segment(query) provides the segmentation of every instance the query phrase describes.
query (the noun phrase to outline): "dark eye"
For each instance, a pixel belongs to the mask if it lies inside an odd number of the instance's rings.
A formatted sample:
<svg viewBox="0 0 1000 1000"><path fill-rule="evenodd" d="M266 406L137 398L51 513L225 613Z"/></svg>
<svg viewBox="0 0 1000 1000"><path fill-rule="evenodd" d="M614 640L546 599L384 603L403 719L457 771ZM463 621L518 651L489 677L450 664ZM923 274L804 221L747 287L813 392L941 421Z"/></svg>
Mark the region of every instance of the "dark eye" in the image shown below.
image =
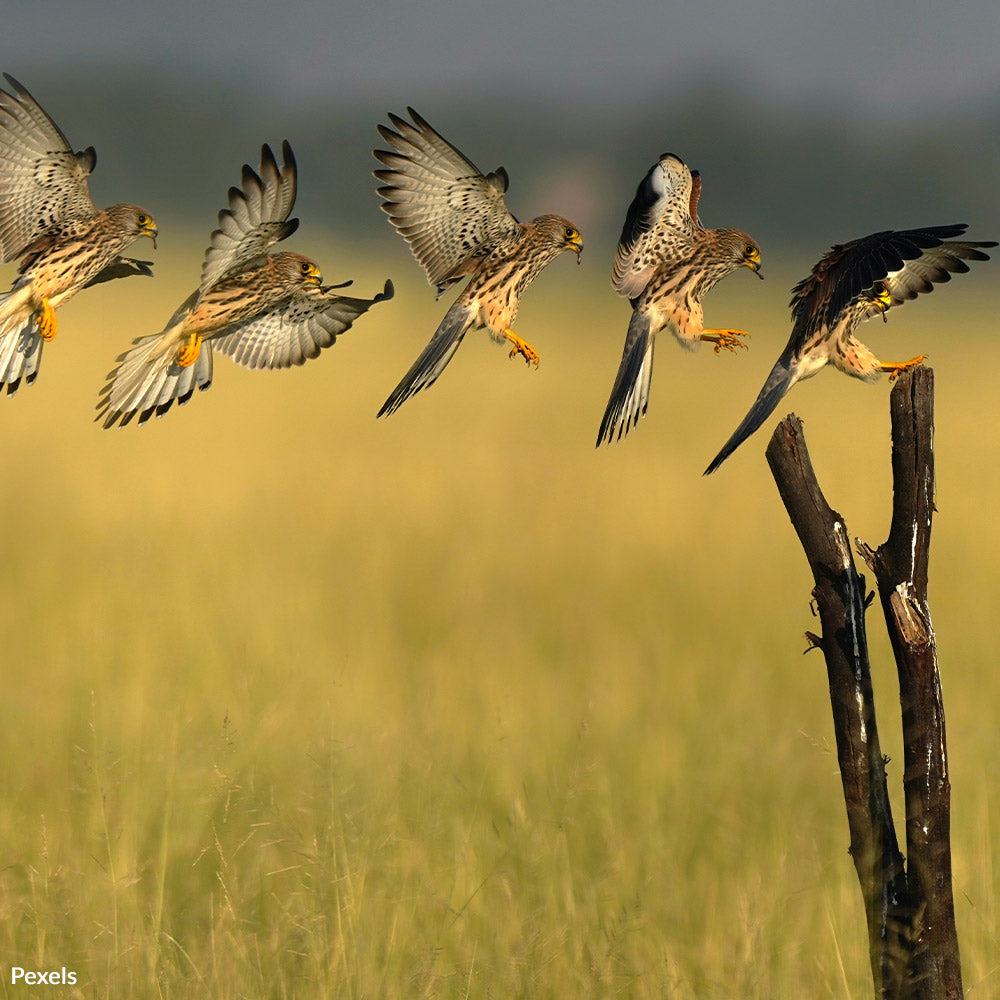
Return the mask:
<svg viewBox="0 0 1000 1000"><path fill-rule="evenodd" d="M745 256L751 257L756 256L758 252L756 247L750 244L747 244L744 249Z"/></svg>
<svg viewBox="0 0 1000 1000"><path fill-rule="evenodd" d="M311 273L312 267L311 263L305 262L301 262L300 267L301 273L308 275L307 274Z"/></svg>
<svg viewBox="0 0 1000 1000"><path fill-rule="evenodd" d="M151 220L149 216L143 213L139 213L137 216L137 223L141 226L145 226L149 224Z"/></svg>
<svg viewBox="0 0 1000 1000"><path fill-rule="evenodd" d="M564 235L566 239L575 239L578 235L577 231L571 227L566 227L564 230Z"/></svg>

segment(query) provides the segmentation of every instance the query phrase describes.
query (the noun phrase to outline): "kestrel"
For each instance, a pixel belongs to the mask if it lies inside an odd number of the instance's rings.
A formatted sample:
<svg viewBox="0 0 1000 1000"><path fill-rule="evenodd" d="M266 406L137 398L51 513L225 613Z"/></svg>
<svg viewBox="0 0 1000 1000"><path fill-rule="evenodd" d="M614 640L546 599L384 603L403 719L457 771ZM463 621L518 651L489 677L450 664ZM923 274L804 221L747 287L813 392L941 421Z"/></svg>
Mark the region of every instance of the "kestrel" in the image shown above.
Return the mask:
<svg viewBox="0 0 1000 1000"><path fill-rule="evenodd" d="M715 344L715 352L746 346L739 339L746 331L729 329L705 329L701 300L720 279L744 266L760 276L761 257L757 243L743 231L729 228L705 229L697 217L702 178L673 153L663 154L640 183L626 216L612 272L612 285L617 292L631 301L633 311L619 368L599 431L596 445L622 438L647 410L656 333L668 327L684 348L695 349L702 340Z"/></svg>
<svg viewBox="0 0 1000 1000"><path fill-rule="evenodd" d="M203 262L200 287L175 311L162 332L134 340L135 346L118 358L118 366L110 373L97 407L105 428L129 423L137 414L140 425L153 415L162 416L175 401L184 405L196 388L204 390L211 385L213 347L248 369L287 368L315 357L372 306L393 297L391 280L373 299L348 298L333 291L352 283L323 287L318 264L300 254L287 252L269 254L265 251L297 230L298 220L288 218L296 198L296 166L291 147L283 142L283 167L279 167L269 146L262 146L259 176L248 164L243 167L241 188L229 188L229 208L219 212L219 228L214 231Z"/></svg>
<svg viewBox="0 0 1000 1000"><path fill-rule="evenodd" d="M150 213L132 204L120 204L98 211L90 196L87 179L97 163L94 147L74 153L60 129L15 78L4 74L12 93L0 89L0 258L5 262L20 258L19 273L9 292L0 296L0 383L12 395L23 381L30 385L37 376L43 345L57 334L55 309L84 287L131 274L152 275L149 263L120 256L138 237L150 237L155 245L157 229Z"/></svg>
<svg viewBox="0 0 1000 1000"><path fill-rule="evenodd" d="M793 327L789 340L747 415L704 473L713 473L740 444L760 427L795 382L813 376L829 362L848 375L873 383L885 371L892 381L899 373L923 362L924 354L905 362L882 362L853 335L860 323L878 314L886 321L885 311L933 289L934 284L948 282L952 274L968 272L966 260L981 261L990 259L980 248L996 247L996 241L949 241L965 232L966 223L899 231L882 231L831 249L817 262L810 275L794 286L791 303Z"/></svg>
<svg viewBox="0 0 1000 1000"><path fill-rule="evenodd" d="M391 222L403 236L440 297L453 284L471 276L465 288L444 317L430 341L382 407L378 416L392 413L413 394L432 385L450 361L468 329L484 327L495 341L511 343L510 356L520 355L537 367L539 354L512 330L522 293L542 269L564 251L571 250L579 257L583 244L579 231L563 217L546 214L524 224L517 221L504 203L509 177L502 167L486 175L409 107L412 123L396 115L388 115L396 131L379 124L378 131L396 152L377 150L373 154L386 167L373 172L385 185L377 189Z"/></svg>

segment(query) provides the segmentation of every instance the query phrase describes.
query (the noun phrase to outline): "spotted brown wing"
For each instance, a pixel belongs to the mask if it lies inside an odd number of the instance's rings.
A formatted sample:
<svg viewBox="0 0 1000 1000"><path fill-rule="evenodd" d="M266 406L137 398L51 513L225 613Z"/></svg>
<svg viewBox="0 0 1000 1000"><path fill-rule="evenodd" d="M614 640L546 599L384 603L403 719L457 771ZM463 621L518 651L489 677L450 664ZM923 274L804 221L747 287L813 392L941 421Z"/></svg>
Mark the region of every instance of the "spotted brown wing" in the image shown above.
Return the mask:
<svg viewBox="0 0 1000 1000"><path fill-rule="evenodd" d="M439 294L471 271L479 260L497 245L518 239L521 229L504 201L509 179L502 167L485 176L469 159L431 127L416 111L408 109L412 122L390 113L393 129L381 124L378 131L394 149L373 151L384 167L373 172L384 183L377 191L383 199L382 208L403 237Z"/></svg>
<svg viewBox="0 0 1000 1000"><path fill-rule="evenodd" d="M240 272L259 260L270 247L294 233L298 226L298 219L289 219L296 195L297 173L294 155L288 142L282 142L283 165L279 167L269 145L262 146L259 175L248 165L243 166L241 187L229 189L229 207L219 212L219 227L213 232L203 265L199 291L204 292L225 277Z"/></svg>
<svg viewBox="0 0 1000 1000"><path fill-rule="evenodd" d="M370 300L339 295L329 289L317 289L307 286L280 306L233 328L227 333L212 340L213 347L244 367L251 369L274 369L300 365L334 343L338 336L350 328L354 321L373 305L391 299L395 293L392 282L387 280L382 291Z"/></svg>
<svg viewBox="0 0 1000 1000"><path fill-rule="evenodd" d="M628 210L618 246L612 272L612 285L618 293L630 299L638 296L646 286L658 266L666 260L688 256L690 244L697 239L698 224L692 214L697 212L697 201L700 194L700 177L696 189L692 173L684 162L674 154L666 153L650 169L639 186Z"/></svg>
<svg viewBox="0 0 1000 1000"><path fill-rule="evenodd" d="M92 146L81 152L73 152L62 131L18 81L5 73L11 92L0 89L0 260L9 261L20 256L24 249L56 226L69 220L93 218L96 209L90 195L87 178L96 165L96 154Z"/></svg>

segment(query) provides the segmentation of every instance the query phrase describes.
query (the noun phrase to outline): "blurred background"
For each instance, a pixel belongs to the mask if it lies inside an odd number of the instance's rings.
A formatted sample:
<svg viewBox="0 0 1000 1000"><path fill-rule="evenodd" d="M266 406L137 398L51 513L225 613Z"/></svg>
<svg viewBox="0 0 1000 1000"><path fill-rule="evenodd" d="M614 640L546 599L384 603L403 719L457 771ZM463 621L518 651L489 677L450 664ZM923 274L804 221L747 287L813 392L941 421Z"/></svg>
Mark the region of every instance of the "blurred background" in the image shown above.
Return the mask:
<svg viewBox="0 0 1000 1000"><path fill-rule="evenodd" d="M0 67L26 85L77 148L96 146L95 202L137 201L160 223L155 277L100 285L66 304L36 385L0 402L6 454L0 544L4 694L0 702L0 964L76 969L82 996L664 996L703 998L870 995L863 913L850 862L821 657L804 653L811 578L762 456L774 424L790 409L801 415L820 482L855 536L881 543L890 523L888 385L867 386L830 371L796 387L768 424L708 480L700 473L745 412L788 335L788 292L829 246L881 229L968 221L970 238L1000 239L1000 9L984 0L941 11L924 4L625 5L436 3L374 6L142 3L12 4L5 23ZM937 486L930 597L942 666L952 765L956 900L968 995L996 994L1000 937L995 616L999 549L995 260L861 331L886 361L927 353L935 371ZM197 282L206 241L241 166L286 137L297 152L301 227L286 246L318 259L328 282L355 278L354 293L371 297L390 276L397 289L317 360L289 373L246 372L218 358L213 389L147 426L106 433L90 420L103 377L132 337L158 330ZM536 372L472 333L438 383L385 421L373 417L446 310L379 209L372 176L376 123L411 104L483 170L506 166L514 214L564 213L584 231L582 263L560 258L526 292L516 328L542 355ZM609 268L625 211L640 179L662 151L674 151L703 173L702 222L744 228L761 243L766 281L736 273L705 300L707 323L750 331L748 354L686 353L661 336L647 420L613 448L592 448L619 360L630 309L610 292ZM899 715L894 670L876 605L869 616L881 734L901 824Z"/></svg>
<svg viewBox="0 0 1000 1000"><path fill-rule="evenodd" d="M300 159L302 178L298 207L310 233L323 227L400 252L377 210L370 174L376 122L412 104L486 171L502 163L511 174L511 210L524 218L554 210L578 220L600 258L619 229L635 185L662 151L674 151L703 172L705 224L740 226L756 235L770 255L799 252L804 271L826 246L872 230L962 220L989 228L1000 212L995 173L1000 144L1000 68L995 54L1000 14L988 0L964 3L942 19L928 5L781 3L759 6L714 0L682 7L649 2L588 8L561 2L384 4L377 10L360 5L304 3L292 17L282 5L177 2L167 18L153 2L99 4L15 3L3 42L4 66L54 112L73 143L95 145L101 159L93 190L98 201L136 200L175 227L182 219L204 228L240 163L254 156L261 143L290 139Z"/></svg>

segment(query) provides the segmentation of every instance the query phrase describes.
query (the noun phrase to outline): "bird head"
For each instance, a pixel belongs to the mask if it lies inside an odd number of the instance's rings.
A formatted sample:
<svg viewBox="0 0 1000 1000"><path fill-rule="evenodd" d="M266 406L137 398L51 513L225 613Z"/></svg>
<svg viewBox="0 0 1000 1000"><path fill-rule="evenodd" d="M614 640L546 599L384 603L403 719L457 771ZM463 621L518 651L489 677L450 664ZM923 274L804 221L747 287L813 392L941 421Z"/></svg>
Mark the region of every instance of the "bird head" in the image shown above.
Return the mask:
<svg viewBox="0 0 1000 1000"><path fill-rule="evenodd" d="M131 236L132 238L147 237L151 239L155 250L158 229L151 215L145 210L137 206L129 204L121 204L113 206L107 210L107 215L120 227L124 234Z"/></svg>
<svg viewBox="0 0 1000 1000"><path fill-rule="evenodd" d="M295 285L302 285L321 286L322 279L319 267L314 261L300 254L287 252L274 255L274 262L286 281Z"/></svg>
<svg viewBox="0 0 1000 1000"><path fill-rule="evenodd" d="M547 215L533 220L533 224L539 235L549 243L557 253L566 250L572 250L577 256L578 263L583 247L583 243L581 235L577 228L565 218L554 215Z"/></svg>
<svg viewBox="0 0 1000 1000"><path fill-rule="evenodd" d="M540 215L537 219L533 219L529 224L543 243L549 246L556 253L560 253L564 250L572 250L576 255L578 263L583 249L583 238L577 228L560 215Z"/></svg>
<svg viewBox="0 0 1000 1000"><path fill-rule="evenodd" d="M735 229L720 229L707 231L715 236L718 262L725 269L723 274L745 266L762 279L761 268L761 256L759 248L755 241L745 232Z"/></svg>

